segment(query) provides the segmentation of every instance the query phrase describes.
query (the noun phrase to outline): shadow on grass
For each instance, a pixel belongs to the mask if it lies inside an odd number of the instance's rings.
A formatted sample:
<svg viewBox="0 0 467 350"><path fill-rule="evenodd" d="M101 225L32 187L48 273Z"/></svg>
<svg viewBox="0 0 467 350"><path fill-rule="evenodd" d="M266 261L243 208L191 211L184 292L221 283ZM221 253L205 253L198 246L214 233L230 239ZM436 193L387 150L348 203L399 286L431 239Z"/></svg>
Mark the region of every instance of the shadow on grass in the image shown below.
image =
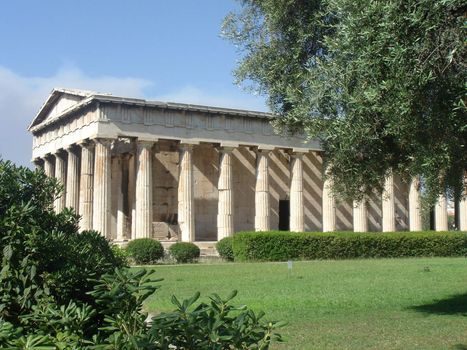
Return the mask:
<svg viewBox="0 0 467 350"><path fill-rule="evenodd" d="M454 346L453 349L456 350L467 350L467 345L462 344L458 344Z"/></svg>
<svg viewBox="0 0 467 350"><path fill-rule="evenodd" d="M428 304L420 305L409 308L418 312L433 314L446 315L462 315L467 316L467 293L454 295L444 299L438 300L432 303ZM467 349L467 347L462 347L458 349Z"/></svg>

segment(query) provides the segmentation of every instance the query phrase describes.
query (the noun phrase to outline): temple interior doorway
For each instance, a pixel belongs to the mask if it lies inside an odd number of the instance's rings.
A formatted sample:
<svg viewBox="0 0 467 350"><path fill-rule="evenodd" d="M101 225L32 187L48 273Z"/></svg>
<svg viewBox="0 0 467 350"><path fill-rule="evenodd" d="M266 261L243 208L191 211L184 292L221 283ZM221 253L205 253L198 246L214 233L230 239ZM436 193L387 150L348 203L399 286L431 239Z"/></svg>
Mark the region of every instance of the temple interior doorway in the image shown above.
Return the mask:
<svg viewBox="0 0 467 350"><path fill-rule="evenodd" d="M279 227L278 227L280 231L288 231L290 227L290 200L279 200Z"/></svg>

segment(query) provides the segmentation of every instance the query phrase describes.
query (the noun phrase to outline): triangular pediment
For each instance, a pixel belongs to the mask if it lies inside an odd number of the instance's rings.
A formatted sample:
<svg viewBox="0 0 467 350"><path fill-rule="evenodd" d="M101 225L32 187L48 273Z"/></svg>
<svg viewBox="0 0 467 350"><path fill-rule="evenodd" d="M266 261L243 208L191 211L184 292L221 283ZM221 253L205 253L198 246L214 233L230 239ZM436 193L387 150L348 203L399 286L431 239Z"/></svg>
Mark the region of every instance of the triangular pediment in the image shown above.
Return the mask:
<svg viewBox="0 0 467 350"><path fill-rule="evenodd" d="M54 89L40 109L38 113L28 128L30 129L36 126L53 120L57 118L61 115L66 111L72 108L86 98L94 94L93 92L88 91L65 89Z"/></svg>

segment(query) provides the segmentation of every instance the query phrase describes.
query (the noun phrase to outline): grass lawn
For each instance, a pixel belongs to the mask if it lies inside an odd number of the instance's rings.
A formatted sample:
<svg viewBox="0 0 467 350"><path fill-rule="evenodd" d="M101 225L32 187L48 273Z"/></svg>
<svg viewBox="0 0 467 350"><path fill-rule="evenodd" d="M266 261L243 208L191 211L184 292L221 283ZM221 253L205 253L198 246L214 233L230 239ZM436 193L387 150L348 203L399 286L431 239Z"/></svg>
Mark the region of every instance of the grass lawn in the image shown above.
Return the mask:
<svg viewBox="0 0 467 350"><path fill-rule="evenodd" d="M234 300L236 304L246 304L256 310L264 310L268 319L289 321L288 325L280 331L286 337L286 343L275 345L275 349L467 349L467 258L415 258L411 259L394 259L294 262L292 274L288 276L287 263L239 263L156 266L156 276L164 278L161 289L147 301L146 308L152 312L172 310L169 297L173 294L185 299L198 290L205 297L211 293L216 292L224 296L234 288L240 292Z"/></svg>

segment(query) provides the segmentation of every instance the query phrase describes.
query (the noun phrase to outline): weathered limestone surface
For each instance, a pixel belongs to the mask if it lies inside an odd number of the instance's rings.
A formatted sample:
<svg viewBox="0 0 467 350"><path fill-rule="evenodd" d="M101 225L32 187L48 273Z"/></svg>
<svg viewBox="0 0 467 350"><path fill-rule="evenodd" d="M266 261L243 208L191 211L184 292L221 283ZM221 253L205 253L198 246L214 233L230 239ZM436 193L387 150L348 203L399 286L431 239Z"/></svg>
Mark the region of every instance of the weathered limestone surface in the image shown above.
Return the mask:
<svg viewBox="0 0 467 350"><path fill-rule="evenodd" d="M395 206L394 183L394 177L392 173L386 177L384 185L384 191L382 195L382 232L393 232L396 230L395 219Z"/></svg>
<svg viewBox="0 0 467 350"><path fill-rule="evenodd" d="M111 196L111 147L112 139L107 139L99 138L95 140L96 144L95 149L94 179L93 214L93 229L100 232L105 237L111 237L110 224Z"/></svg>
<svg viewBox="0 0 467 350"><path fill-rule="evenodd" d="M95 146L93 142L80 142L81 150L81 162L80 185L80 189L79 212L81 216L80 225L80 230L91 230L93 227L92 223L93 213L93 180L94 158L94 148Z"/></svg>
<svg viewBox="0 0 467 350"><path fill-rule="evenodd" d="M136 226L135 228L136 238L147 238L152 237L152 225L153 217L152 198L153 200L152 191L152 148L155 142L143 141L137 141L137 160L136 183Z"/></svg>
<svg viewBox="0 0 467 350"><path fill-rule="evenodd" d="M255 228L255 194L256 172L256 156L254 151L246 147L240 146L234 150L232 154L233 186L235 188L234 205L234 210L235 214L234 219L234 231L253 231Z"/></svg>
<svg viewBox="0 0 467 350"><path fill-rule="evenodd" d="M194 242L195 236L194 198L193 177L193 145L189 144L181 144L180 147L181 152L180 157L180 168L178 192L178 217L181 233L181 240L187 242Z"/></svg>
<svg viewBox="0 0 467 350"><path fill-rule="evenodd" d="M353 208L354 230L356 232L367 232L368 230L367 209L367 205L366 200L363 200L359 201L354 201Z"/></svg>
<svg viewBox="0 0 467 350"><path fill-rule="evenodd" d="M459 229L462 231L467 231L467 198L465 195L464 198L460 200L459 205Z"/></svg>
<svg viewBox="0 0 467 350"><path fill-rule="evenodd" d="M326 178L323 184L322 200L323 202L322 207L323 205L323 232L331 232L336 230L336 204L335 197L332 191L333 181L331 178Z"/></svg>
<svg viewBox="0 0 467 350"><path fill-rule="evenodd" d="M420 188L420 182L418 177L414 177L410 183L409 196L409 219L410 231L421 231L422 229L421 203Z"/></svg>
<svg viewBox="0 0 467 350"><path fill-rule="evenodd" d="M217 238L219 240L226 237L232 236L234 232L233 218L234 212L233 186L232 163L232 154L233 148L224 147L219 150L220 161L219 162L218 197L218 204L217 227L218 227Z"/></svg>
<svg viewBox="0 0 467 350"><path fill-rule="evenodd" d="M268 170L269 150L258 150L257 155L256 185L255 188L255 231L266 231L270 230L270 209L269 186L269 172Z"/></svg>
<svg viewBox="0 0 467 350"><path fill-rule="evenodd" d="M54 209L56 213L61 212L65 207L65 198L66 194L65 190L66 178L66 161L65 156L62 151L58 151L55 155L55 177L62 187L62 191L59 197L55 199L54 204Z"/></svg>
<svg viewBox="0 0 467 350"><path fill-rule="evenodd" d="M49 155L44 158L44 171L46 176L53 177L54 175L54 160L52 155Z"/></svg>
<svg viewBox="0 0 467 350"><path fill-rule="evenodd" d="M435 230L438 231L447 231L448 229L447 205L447 203L446 197L444 194L440 194L436 203L435 208Z"/></svg>
<svg viewBox="0 0 467 350"><path fill-rule="evenodd" d="M297 232L304 232L304 223L303 178L303 154L299 153L291 154L291 174L290 197L290 231Z"/></svg>
<svg viewBox="0 0 467 350"><path fill-rule="evenodd" d="M177 194L179 170L178 166L179 160L179 154L178 143L173 141L159 140L155 147L155 153L153 157L153 222L164 222L171 226L177 223L178 199Z"/></svg>
<svg viewBox="0 0 467 350"><path fill-rule="evenodd" d="M73 146L67 149L68 156L67 161L67 170L66 193L66 206L74 209L77 213L79 210L79 174L80 170L79 163L79 158Z"/></svg>
<svg viewBox="0 0 467 350"><path fill-rule="evenodd" d="M193 164L193 195L195 218L195 226L196 230L194 238L197 241L216 241L218 229L217 225L218 203L219 197L217 185L219 177L219 156L218 152L212 144L202 144L194 146L192 158Z"/></svg>

